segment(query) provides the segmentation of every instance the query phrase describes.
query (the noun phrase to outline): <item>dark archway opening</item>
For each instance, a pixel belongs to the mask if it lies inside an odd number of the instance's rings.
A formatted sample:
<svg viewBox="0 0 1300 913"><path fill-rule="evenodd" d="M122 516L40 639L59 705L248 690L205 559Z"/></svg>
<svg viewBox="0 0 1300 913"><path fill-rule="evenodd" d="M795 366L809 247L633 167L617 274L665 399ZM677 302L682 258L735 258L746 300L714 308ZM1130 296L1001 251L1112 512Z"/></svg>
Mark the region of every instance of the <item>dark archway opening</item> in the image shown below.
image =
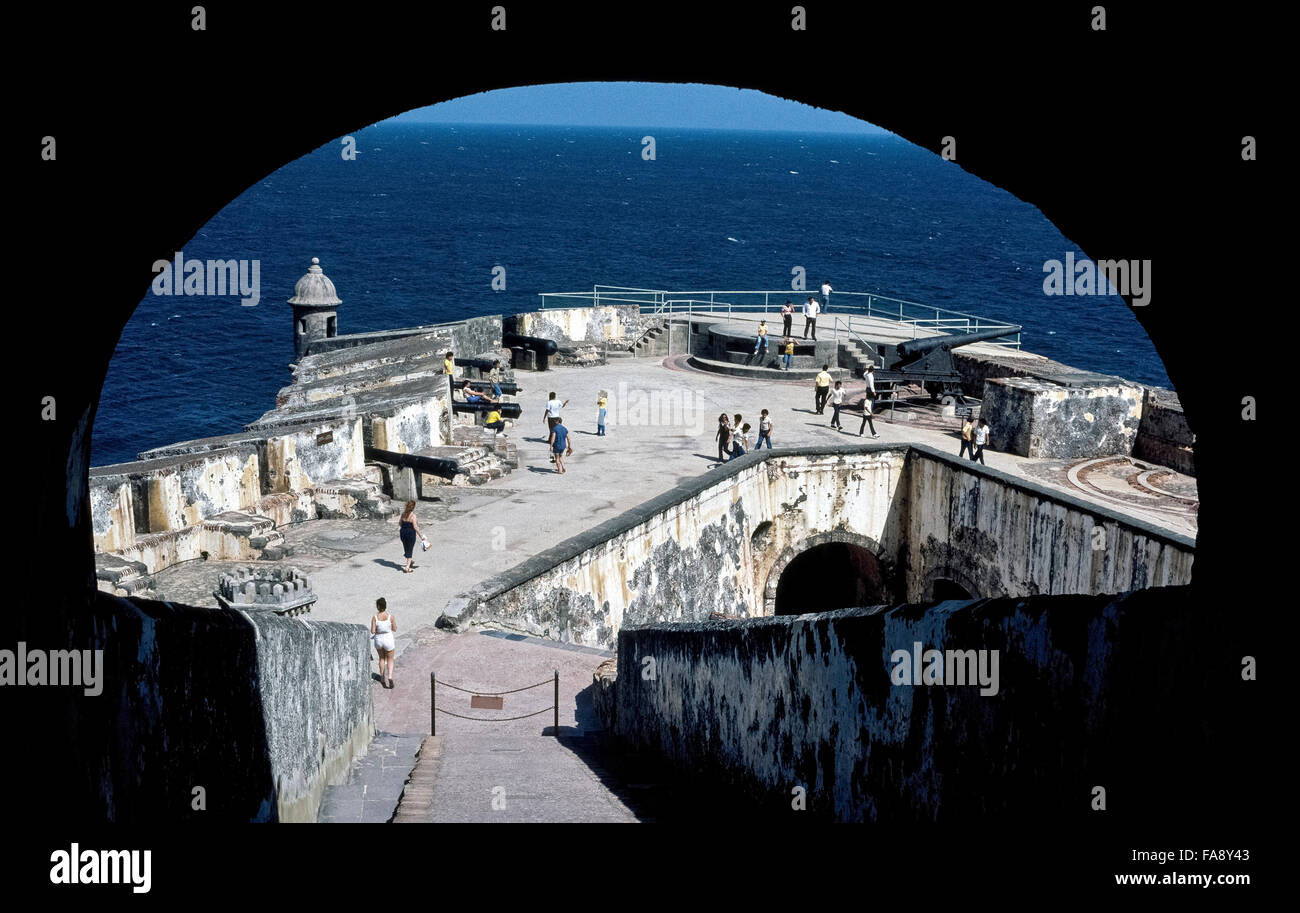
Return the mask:
<svg viewBox="0 0 1300 913"><path fill-rule="evenodd" d="M975 598L965 587L948 578L938 578L934 579L932 597L934 601L959 600L969 600Z"/></svg>
<svg viewBox="0 0 1300 913"><path fill-rule="evenodd" d="M775 615L791 615L889 603L893 600L884 582L878 560L868 549L851 543L833 542L812 547L793 559L779 578L775 603Z"/></svg>

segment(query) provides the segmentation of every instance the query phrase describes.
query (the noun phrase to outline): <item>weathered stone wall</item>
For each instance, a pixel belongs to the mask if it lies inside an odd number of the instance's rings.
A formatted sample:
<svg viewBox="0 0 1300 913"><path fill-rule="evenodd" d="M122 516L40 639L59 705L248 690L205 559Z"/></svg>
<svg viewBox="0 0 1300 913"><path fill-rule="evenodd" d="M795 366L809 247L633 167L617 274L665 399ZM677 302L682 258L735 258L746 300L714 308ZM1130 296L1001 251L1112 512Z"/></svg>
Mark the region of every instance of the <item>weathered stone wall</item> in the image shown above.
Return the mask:
<svg viewBox="0 0 1300 913"><path fill-rule="evenodd" d="M1132 454L1136 458L1169 467L1187 475L1195 476L1194 448L1195 436L1190 429L1177 394L1168 389L1149 387L1145 390L1142 417Z"/></svg>
<svg viewBox="0 0 1300 913"><path fill-rule="evenodd" d="M225 511L254 508L262 495L257 446L247 443L190 455L93 468L89 475L95 549L102 551L131 547L139 535L178 530Z"/></svg>
<svg viewBox="0 0 1300 913"><path fill-rule="evenodd" d="M398 453L411 453L430 446L441 446L451 443L450 432L452 414L448 394L440 391L440 395L393 407L388 415L370 415L369 446Z"/></svg>
<svg viewBox="0 0 1300 913"><path fill-rule="evenodd" d="M960 583L973 597L1116 593L1153 586L1169 586L1190 583L1194 556L1194 542L995 470L974 469L955 456L916 449L908 457L905 493L908 516L906 569L907 601L918 602L931 598L936 577Z"/></svg>
<svg viewBox="0 0 1300 913"><path fill-rule="evenodd" d="M746 456L565 542L452 601L461 623L491 623L569 642L610 648L621 625L653 621L706 619L712 611L749 616L771 610L778 573L795 553L832 535L862 545L878 556L888 581L901 589L890 573L901 550L901 519L894 510L894 495L901 482L903 450L883 448L847 454L831 447L793 452L775 450Z"/></svg>
<svg viewBox="0 0 1300 913"><path fill-rule="evenodd" d="M749 454L540 554L451 601L447 611L463 625L490 624L570 642L608 647L623 625L707 619L712 611L752 617L773 614L779 576L795 557L812 546L846 541L863 547L876 556L885 590L898 602L929 599L936 578L952 579L974 596L1029 595L1044 593L1115 593L1143 587L1189 583L1195 543L1048 489L922 446L859 445Z"/></svg>
<svg viewBox="0 0 1300 913"><path fill-rule="evenodd" d="M1143 390L1140 385L1099 383L1069 387L1034 378L993 378L986 383L980 415L988 421L994 449L1030 457L1056 459L1075 459L1131 452L1141 419Z"/></svg>
<svg viewBox="0 0 1300 913"><path fill-rule="evenodd" d="M65 724L77 731L84 782L59 786L94 798L112 823L134 823L189 820L230 822L314 820L324 786L364 750L373 734L368 631L360 626L139 600L131 601L100 594L77 635L77 649L104 649L101 695L80 700ZM195 786L204 789L207 810L193 809Z"/></svg>
<svg viewBox="0 0 1300 913"><path fill-rule="evenodd" d="M562 345L602 343L609 340L631 340L641 333L643 324L638 305L604 305L597 307L554 308L506 317L505 326L507 332L553 340Z"/></svg>
<svg viewBox="0 0 1300 913"><path fill-rule="evenodd" d="M361 476L365 466L362 421L359 416L344 417L271 431L265 441L267 494L306 490L327 481ZM325 443L317 443L323 436L329 436Z"/></svg>
<svg viewBox="0 0 1300 913"><path fill-rule="evenodd" d="M453 351L460 357L478 357L486 353L498 352L502 347L503 319L499 314L472 318L453 324L444 325L450 330L454 346Z"/></svg>
<svg viewBox="0 0 1300 913"><path fill-rule="evenodd" d="M1188 654L1202 613L1187 610L1188 588L1169 588L1114 597L1050 596L841 611L802 616L624 628L619 634L613 730L632 750L657 752L694 777L715 777L750 794L760 814L789 815L795 788L806 789L807 815L840 821L927 822L1016 817L1084 820L1095 783L1137 802L1150 769L1179 771L1211 725L1224 725L1227 687L1209 671L1218 661L1198 656L1200 674L1172 670L1143 645L1181 643ZM911 653L918 642L923 650L997 651L996 694L970 684L895 684L896 649ZM1211 639L1202 636L1194 642L1204 651ZM983 668L993 672L991 652Z"/></svg>

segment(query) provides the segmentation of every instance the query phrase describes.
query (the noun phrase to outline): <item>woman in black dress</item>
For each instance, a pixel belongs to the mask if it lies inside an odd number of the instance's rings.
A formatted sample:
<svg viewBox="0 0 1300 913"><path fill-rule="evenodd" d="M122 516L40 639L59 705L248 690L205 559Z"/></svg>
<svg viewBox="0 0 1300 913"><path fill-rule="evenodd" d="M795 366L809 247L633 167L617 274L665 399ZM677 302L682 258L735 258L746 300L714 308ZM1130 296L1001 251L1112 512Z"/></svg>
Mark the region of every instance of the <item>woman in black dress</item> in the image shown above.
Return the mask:
<svg viewBox="0 0 1300 913"><path fill-rule="evenodd" d="M400 536L407 564L404 572L410 574L414 566L413 561L413 550L420 535L415 513L416 501L408 500L400 517Z"/></svg>

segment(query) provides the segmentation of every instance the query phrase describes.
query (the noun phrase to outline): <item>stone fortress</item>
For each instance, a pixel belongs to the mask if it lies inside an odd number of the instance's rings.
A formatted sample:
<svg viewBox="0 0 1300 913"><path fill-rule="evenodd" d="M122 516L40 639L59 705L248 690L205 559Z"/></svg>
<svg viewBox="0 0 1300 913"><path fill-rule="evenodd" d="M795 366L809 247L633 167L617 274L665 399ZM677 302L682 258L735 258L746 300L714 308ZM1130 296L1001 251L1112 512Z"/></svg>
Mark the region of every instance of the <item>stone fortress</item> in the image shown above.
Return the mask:
<svg viewBox="0 0 1300 913"><path fill-rule="evenodd" d="M1147 624L1133 615L1151 588L1181 589L1192 579L1194 519L1192 440L1173 393L1083 371L1001 346L980 343L953 352L965 391L1002 434L1000 446L1076 487L973 464L926 442L818 445L753 453L692 480L664 485L654 498L466 589L437 609L440 629L495 630L617 652L592 685L603 724L615 737L687 769L712 771L756 796L792 780L816 786L810 808L831 819L930 818L956 794L938 782L908 793L907 771L955 749L950 730L932 726L918 742L905 723L911 710L870 672L896 642L962 640L963 646L1012 652L1019 679L959 737L993 736L1035 707L1034 692L1098 697L1126 659L1112 649L1120 632ZM155 576L189 561L243 562L245 570L212 574L219 607L185 617L200 627L266 602L294 602L312 587L284 563L295 556L284 528L312 520L393 520L403 500L427 498L444 486L489 485L521 467L516 442L482 427L483 411L463 402L456 387L501 362L506 417L519 417L518 396L531 374L557 364L610 372L632 362L763 382L782 379L772 362L737 356L757 317L702 308L688 314L655 314L636 304L601 302L378 332L338 335L338 292L315 259L290 298L296 363L273 408L236 433L153 448L133 462L91 469L90 484L97 575L101 591L155 601L169 598ZM365 628L273 612L259 617L259 642L276 640L298 673L327 684L307 704L274 718L294 677L261 679L276 798L249 818L314 820L324 792L375 735ZM845 379L860 375L863 349L848 335L807 347L800 371L825 357ZM1081 710L1056 722L1063 738L1111 731L1111 717ZM954 428L951 407L916 408L897 422ZM667 671L661 688L617 670L636 669L652 654ZM1050 636L1058 623L1111 633L1065 643ZM848 588L822 605L817 580ZM945 690L952 708L977 709L962 691ZM456 382L442 372L446 351L457 353ZM897 763L871 763L873 744ZM335 665L321 642L349 661Z"/></svg>

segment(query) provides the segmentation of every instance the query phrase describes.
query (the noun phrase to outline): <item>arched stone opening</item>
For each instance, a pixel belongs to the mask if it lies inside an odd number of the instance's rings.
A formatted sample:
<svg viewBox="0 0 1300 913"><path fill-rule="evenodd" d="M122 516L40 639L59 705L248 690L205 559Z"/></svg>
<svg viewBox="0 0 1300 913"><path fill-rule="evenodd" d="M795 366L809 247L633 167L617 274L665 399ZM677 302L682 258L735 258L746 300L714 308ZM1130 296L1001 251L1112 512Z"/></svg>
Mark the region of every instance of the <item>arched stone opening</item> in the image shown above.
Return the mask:
<svg viewBox="0 0 1300 913"><path fill-rule="evenodd" d="M785 550L769 572L765 592L765 615L796 614L895 602L891 569L879 556L880 545L867 537L841 530L816 535Z"/></svg>
<svg viewBox="0 0 1300 913"><path fill-rule="evenodd" d="M927 601L966 600L982 598L980 589L970 575L957 568L945 566L927 574L924 588L921 592L921 598Z"/></svg>

